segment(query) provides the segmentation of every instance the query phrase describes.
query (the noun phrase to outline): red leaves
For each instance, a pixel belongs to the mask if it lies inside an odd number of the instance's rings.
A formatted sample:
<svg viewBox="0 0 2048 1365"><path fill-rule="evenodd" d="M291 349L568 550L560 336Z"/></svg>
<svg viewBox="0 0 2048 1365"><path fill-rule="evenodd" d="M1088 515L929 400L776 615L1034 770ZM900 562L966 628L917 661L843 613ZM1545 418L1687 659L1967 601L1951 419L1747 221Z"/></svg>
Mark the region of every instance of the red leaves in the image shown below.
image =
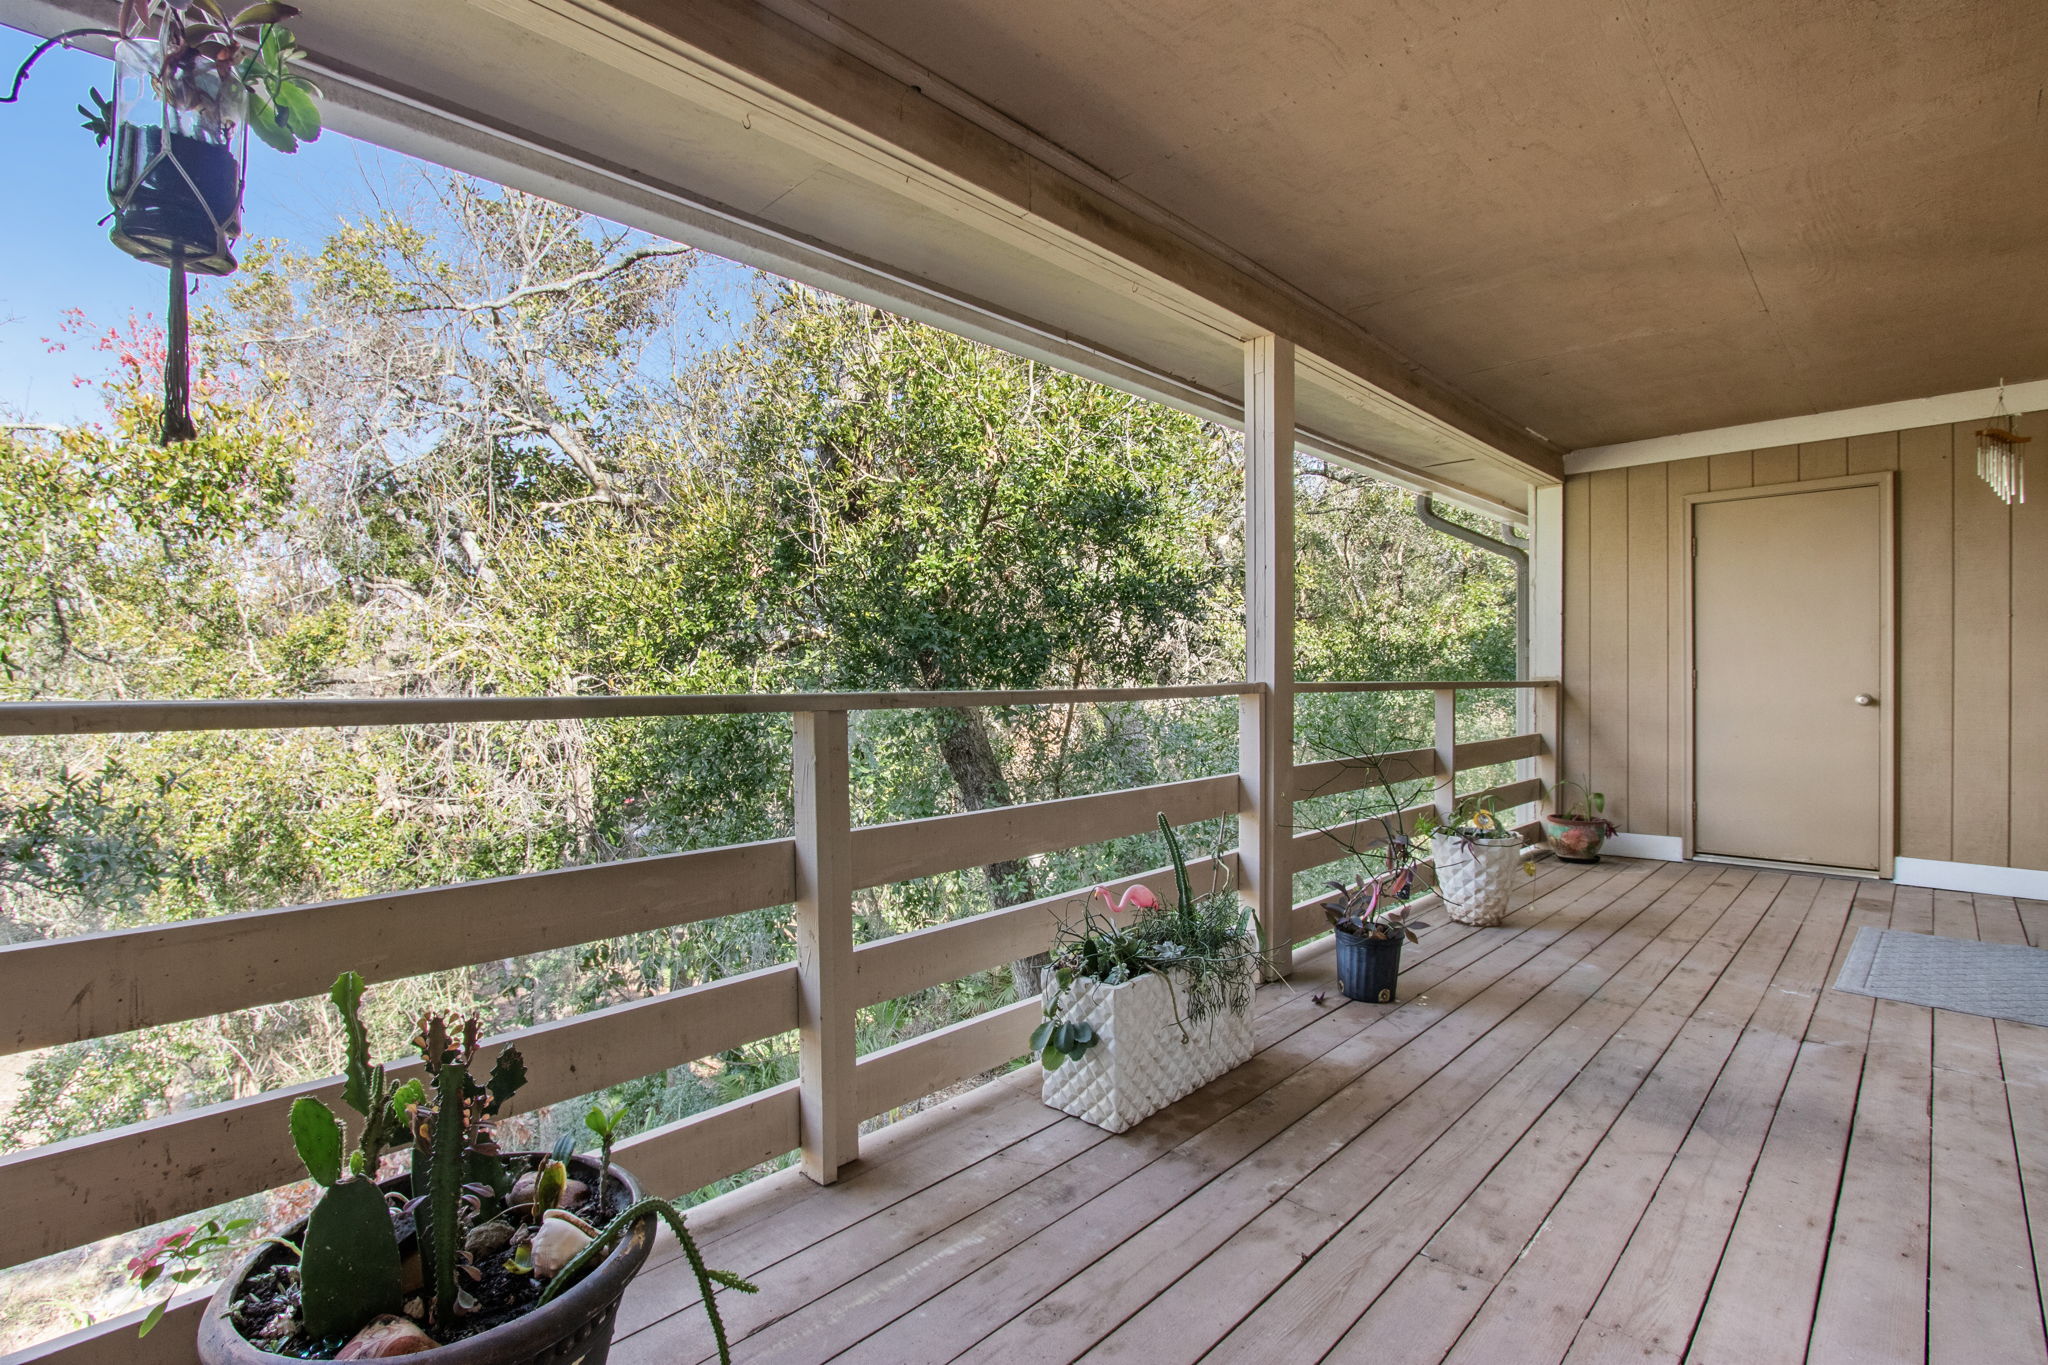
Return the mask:
<svg viewBox="0 0 2048 1365"><path fill-rule="evenodd" d="M163 1270L165 1257L184 1249L186 1243L198 1230L197 1225L188 1225L160 1237L127 1263L127 1271L130 1277L140 1280L147 1276L152 1280Z"/></svg>

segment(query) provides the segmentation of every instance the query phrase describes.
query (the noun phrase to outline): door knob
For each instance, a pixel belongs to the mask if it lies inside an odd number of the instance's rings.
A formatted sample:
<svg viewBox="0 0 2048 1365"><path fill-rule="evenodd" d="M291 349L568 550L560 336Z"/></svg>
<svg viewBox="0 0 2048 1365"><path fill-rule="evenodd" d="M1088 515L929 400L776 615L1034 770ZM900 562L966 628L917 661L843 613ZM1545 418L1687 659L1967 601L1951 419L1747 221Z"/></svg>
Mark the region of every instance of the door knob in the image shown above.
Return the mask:
<svg viewBox="0 0 2048 1365"><path fill-rule="evenodd" d="M1876 705L1876 698L1869 694L1857 694L1853 699L1855 704L1859 706L1867 707Z"/></svg>

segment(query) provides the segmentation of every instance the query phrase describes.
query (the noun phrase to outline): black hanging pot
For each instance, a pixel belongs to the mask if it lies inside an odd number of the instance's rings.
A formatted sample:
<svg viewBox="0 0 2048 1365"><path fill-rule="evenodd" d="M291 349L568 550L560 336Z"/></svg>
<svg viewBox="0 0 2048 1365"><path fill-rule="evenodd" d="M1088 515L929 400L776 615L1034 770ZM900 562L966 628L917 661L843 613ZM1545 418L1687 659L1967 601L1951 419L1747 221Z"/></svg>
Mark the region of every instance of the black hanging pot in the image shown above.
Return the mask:
<svg viewBox="0 0 2048 1365"><path fill-rule="evenodd" d="M1404 936L1396 932L1379 939L1340 930L1335 931L1336 962L1340 989L1347 999L1369 1003L1395 1003Z"/></svg>
<svg viewBox="0 0 2048 1365"><path fill-rule="evenodd" d="M247 141L247 87L208 63L164 69L162 43L153 39L123 38L114 45L116 65L108 191L113 207L111 240L137 259L194 273L221 277L237 269L232 247L239 234Z"/></svg>
<svg viewBox="0 0 2048 1365"><path fill-rule="evenodd" d="M115 43L116 76L112 103L108 193L113 206L111 240L130 255L170 269L163 414L160 440L166 444L197 436L190 414L187 274L226 275L237 269L232 247L239 234L247 139L247 87L215 63L186 61L166 65L164 44L157 39L123 38Z"/></svg>

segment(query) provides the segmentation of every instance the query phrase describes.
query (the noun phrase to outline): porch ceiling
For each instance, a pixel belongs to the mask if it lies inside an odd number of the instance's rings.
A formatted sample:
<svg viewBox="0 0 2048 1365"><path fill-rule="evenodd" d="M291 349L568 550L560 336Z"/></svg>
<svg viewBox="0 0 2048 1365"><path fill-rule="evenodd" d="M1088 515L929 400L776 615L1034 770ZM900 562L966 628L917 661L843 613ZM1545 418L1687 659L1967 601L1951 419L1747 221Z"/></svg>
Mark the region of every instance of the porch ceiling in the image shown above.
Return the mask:
<svg viewBox="0 0 2048 1365"><path fill-rule="evenodd" d="M1248 6L1201 0L820 0L821 5L1325 302L1475 398L1570 449L2048 376L2048 252L2041 249L2048 166L2048 8L2035 0L1825 0L1546 0L1334 5L1298 0Z"/></svg>
<svg viewBox="0 0 2048 1365"><path fill-rule="evenodd" d="M1425 5L1064 0L356 0L312 9L298 27L326 70L338 127L838 289L1200 410L1228 416L1241 389L1241 338L1276 329L1302 346L1298 419L1327 446L1483 505L1522 508L1530 485L1561 476L1561 450L2048 376L2048 254L2038 250L2048 164L2048 9L2031 0L1659 0L1442 0ZM0 0L0 19L44 31L111 14L114 0Z"/></svg>

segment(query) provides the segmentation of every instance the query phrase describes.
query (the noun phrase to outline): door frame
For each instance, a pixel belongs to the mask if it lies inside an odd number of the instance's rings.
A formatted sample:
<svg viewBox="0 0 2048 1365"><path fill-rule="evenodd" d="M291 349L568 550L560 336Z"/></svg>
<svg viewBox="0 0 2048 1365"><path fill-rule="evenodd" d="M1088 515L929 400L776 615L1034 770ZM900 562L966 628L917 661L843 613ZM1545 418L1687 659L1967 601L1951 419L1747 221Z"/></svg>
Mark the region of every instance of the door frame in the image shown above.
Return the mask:
<svg viewBox="0 0 2048 1365"><path fill-rule="evenodd" d="M1681 654L1682 738L1680 749L1684 798L1678 813L1684 858L1693 858L1697 792L1695 782L1696 721L1695 598L1694 572L1697 544L1695 508L1702 504L1872 486L1879 492L1880 702L1884 709L1880 731L1879 849L1876 876L1890 880L1895 870L1898 772L1897 511L1897 471L1884 471L1683 494L1678 545L1682 581L1680 647Z"/></svg>

